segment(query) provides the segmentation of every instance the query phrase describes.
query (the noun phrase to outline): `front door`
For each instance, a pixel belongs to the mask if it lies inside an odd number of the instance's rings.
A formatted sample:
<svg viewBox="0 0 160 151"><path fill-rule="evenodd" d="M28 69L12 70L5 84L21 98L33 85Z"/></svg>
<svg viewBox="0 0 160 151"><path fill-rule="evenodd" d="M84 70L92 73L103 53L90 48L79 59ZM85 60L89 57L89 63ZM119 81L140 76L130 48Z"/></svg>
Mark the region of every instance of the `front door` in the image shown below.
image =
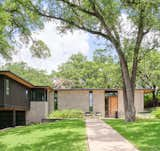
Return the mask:
<svg viewBox="0 0 160 151"><path fill-rule="evenodd" d="M118 97L116 96L110 96L109 99L109 117L116 117L116 113L118 110Z"/></svg>

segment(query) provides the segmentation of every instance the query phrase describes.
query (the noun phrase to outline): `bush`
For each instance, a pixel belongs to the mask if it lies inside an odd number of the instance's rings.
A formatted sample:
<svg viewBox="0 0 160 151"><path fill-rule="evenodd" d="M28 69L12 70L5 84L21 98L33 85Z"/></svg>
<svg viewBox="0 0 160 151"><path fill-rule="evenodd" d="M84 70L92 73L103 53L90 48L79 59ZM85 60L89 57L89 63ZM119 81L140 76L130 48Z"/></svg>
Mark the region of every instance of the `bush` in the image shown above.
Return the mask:
<svg viewBox="0 0 160 151"><path fill-rule="evenodd" d="M153 112L152 110L152 114L157 118L160 119L160 108L156 108Z"/></svg>
<svg viewBox="0 0 160 151"><path fill-rule="evenodd" d="M72 110L61 110L53 111L49 116L50 119L55 118L83 118L84 117L84 113L80 110L70 109Z"/></svg>

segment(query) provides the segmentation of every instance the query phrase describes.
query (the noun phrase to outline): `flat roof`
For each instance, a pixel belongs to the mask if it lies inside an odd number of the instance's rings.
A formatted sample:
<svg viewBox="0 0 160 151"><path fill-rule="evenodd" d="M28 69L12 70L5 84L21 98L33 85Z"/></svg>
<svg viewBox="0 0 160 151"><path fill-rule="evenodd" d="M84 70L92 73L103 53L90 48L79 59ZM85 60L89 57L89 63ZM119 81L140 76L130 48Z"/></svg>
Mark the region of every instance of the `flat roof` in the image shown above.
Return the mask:
<svg viewBox="0 0 160 151"><path fill-rule="evenodd" d="M16 74L10 71L4 70L6 71L1 70L3 71L0 71L0 75L4 75L12 79L25 86L29 88L42 88L50 90L51 90L53 89L49 86L36 86L26 80L22 78Z"/></svg>
<svg viewBox="0 0 160 151"><path fill-rule="evenodd" d="M52 90L59 91L76 91L80 90L89 91L98 90L102 90L107 91L114 92L118 91L118 89L114 89L104 88L55 88Z"/></svg>
<svg viewBox="0 0 160 151"><path fill-rule="evenodd" d="M84 91L82 90L86 91L101 90L111 92L115 92L119 90L123 90L119 88L115 89L105 88L53 88L54 91L79 91L77 90ZM150 89L146 88L148 89L142 88L141 89L139 88L134 90L139 91L144 91L144 93L149 93L153 92L153 89Z"/></svg>

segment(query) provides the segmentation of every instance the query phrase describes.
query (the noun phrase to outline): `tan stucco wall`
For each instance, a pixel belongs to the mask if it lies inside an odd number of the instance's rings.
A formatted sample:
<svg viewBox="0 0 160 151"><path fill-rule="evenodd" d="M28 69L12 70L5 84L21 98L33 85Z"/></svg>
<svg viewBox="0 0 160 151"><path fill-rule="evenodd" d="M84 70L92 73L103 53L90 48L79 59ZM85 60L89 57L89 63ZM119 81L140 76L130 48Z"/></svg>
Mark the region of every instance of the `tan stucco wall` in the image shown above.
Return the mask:
<svg viewBox="0 0 160 151"><path fill-rule="evenodd" d="M69 91L70 90L66 91L58 91L58 109L62 110L63 109L79 109L85 112L87 112L89 109L89 92L87 91L71 91L73 90Z"/></svg>
<svg viewBox="0 0 160 151"><path fill-rule="evenodd" d="M48 115L48 102L42 102L32 101L30 105L30 110L26 112L26 122L27 124L32 123L42 122L41 121L42 119L47 117Z"/></svg>
<svg viewBox="0 0 160 151"><path fill-rule="evenodd" d="M72 90L70 91L58 91L58 109L79 109L85 112L88 112L89 110L89 91L87 90ZM93 112L101 112L104 117L105 114L105 109L104 92L103 90L94 90L93 93Z"/></svg>
<svg viewBox="0 0 160 151"><path fill-rule="evenodd" d="M103 90L98 90L100 91L97 90L95 91L93 91L93 112L101 112L102 116L105 116L105 95Z"/></svg>
<svg viewBox="0 0 160 151"><path fill-rule="evenodd" d="M134 103L136 110L137 114L139 112L143 112L144 110L144 94L143 90L138 90L136 91L135 92L135 102Z"/></svg>
<svg viewBox="0 0 160 151"><path fill-rule="evenodd" d="M141 112L145 111L144 110L144 95L143 90L136 90L135 93L134 106L135 104L136 113ZM118 113L120 117L123 117L124 115L124 109L123 96L123 92L124 91L120 90L118 92Z"/></svg>

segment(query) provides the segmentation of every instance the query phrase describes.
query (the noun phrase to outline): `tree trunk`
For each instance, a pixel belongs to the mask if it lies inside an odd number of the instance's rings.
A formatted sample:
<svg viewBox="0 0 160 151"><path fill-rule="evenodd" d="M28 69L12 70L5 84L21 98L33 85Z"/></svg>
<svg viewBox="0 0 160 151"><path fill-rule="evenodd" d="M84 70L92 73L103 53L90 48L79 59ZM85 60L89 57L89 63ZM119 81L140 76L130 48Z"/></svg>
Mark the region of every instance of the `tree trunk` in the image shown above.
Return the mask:
<svg viewBox="0 0 160 151"><path fill-rule="evenodd" d="M134 101L134 88L132 88L132 84L131 81L126 82L128 78L129 77L127 77L124 75L122 75L123 77L122 76L123 80L123 93L124 107L125 115L125 119L127 122L131 122L135 121L136 117L135 116L136 110L135 112ZM129 83L127 86L126 83Z"/></svg>
<svg viewBox="0 0 160 151"><path fill-rule="evenodd" d="M136 117L135 115L136 113L134 105L134 89L135 91L134 85L135 85L131 79L129 75L129 72L127 63L122 53L120 52L122 51L117 51L119 54L120 63L122 75L123 87L123 95L124 105L125 119L127 122L131 122L135 121Z"/></svg>

